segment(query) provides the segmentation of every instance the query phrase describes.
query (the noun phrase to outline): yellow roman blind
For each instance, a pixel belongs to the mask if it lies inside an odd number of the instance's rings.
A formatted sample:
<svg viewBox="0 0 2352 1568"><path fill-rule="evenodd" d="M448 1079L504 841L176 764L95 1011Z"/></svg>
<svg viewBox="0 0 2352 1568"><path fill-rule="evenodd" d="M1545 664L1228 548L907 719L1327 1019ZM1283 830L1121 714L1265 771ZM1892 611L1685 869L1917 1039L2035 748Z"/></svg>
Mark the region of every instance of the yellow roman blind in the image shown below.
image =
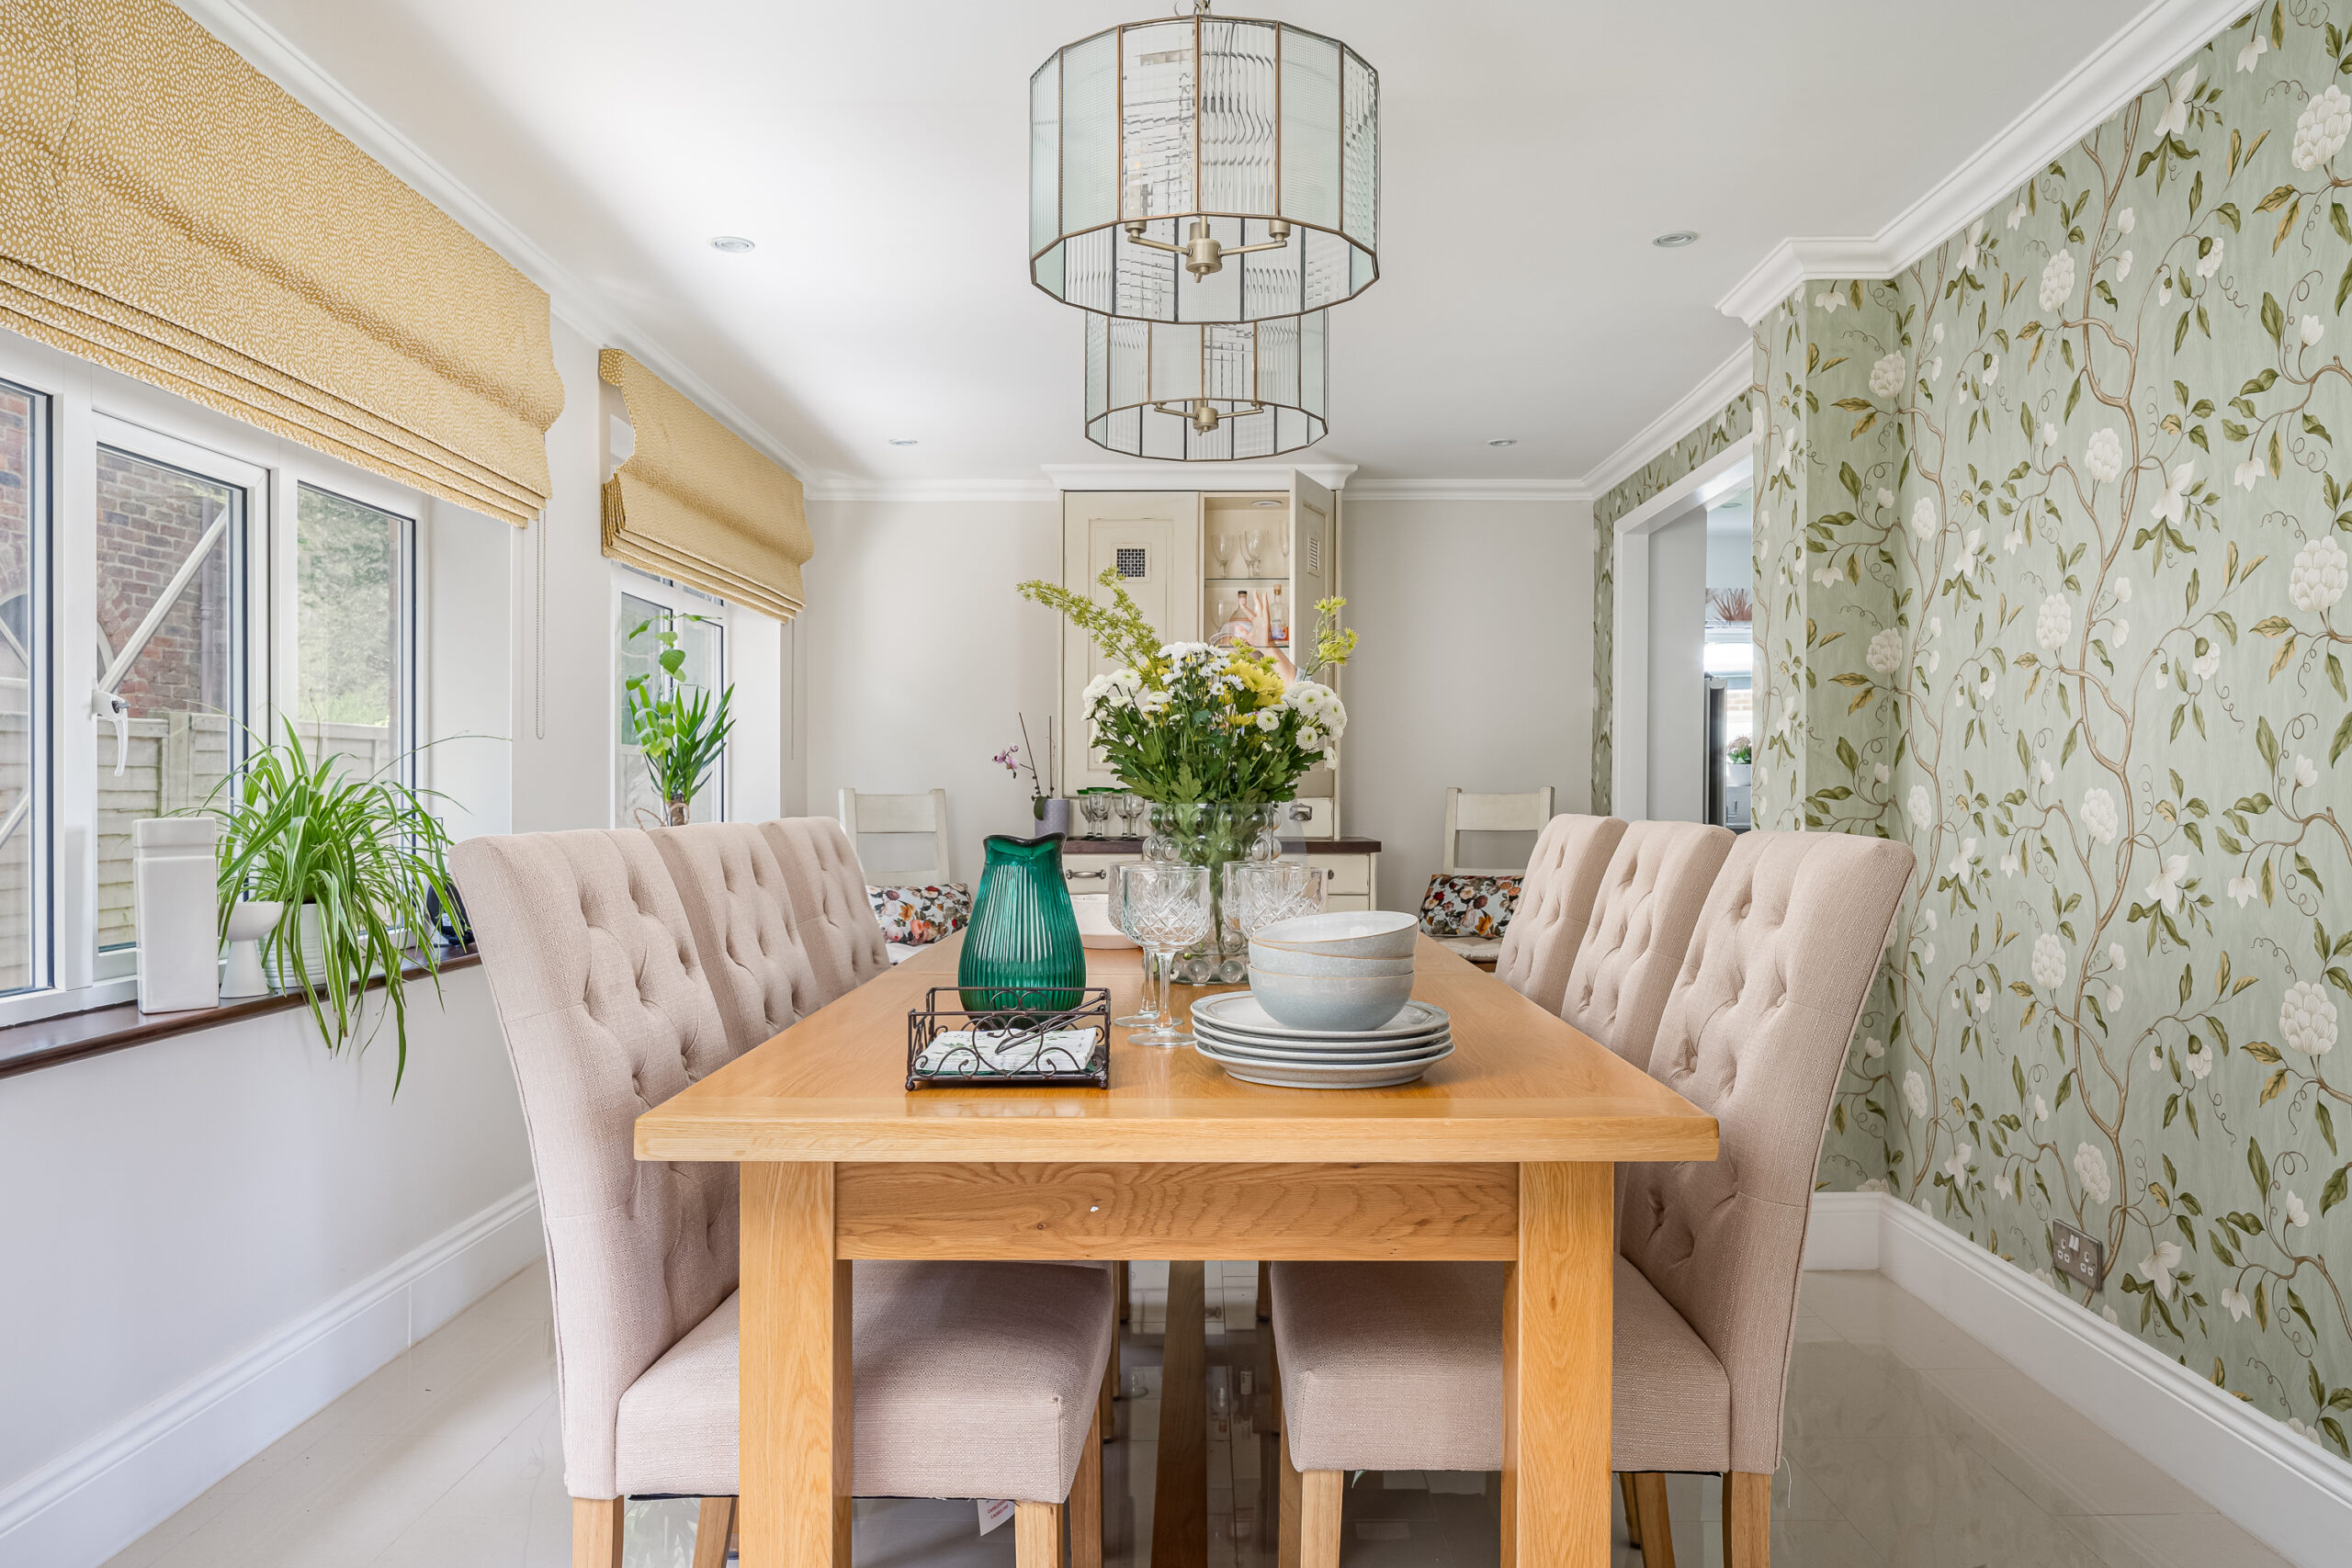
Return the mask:
<svg viewBox="0 0 2352 1568"><path fill-rule="evenodd" d="M0 324L471 509L523 525L545 505L550 488L545 436L564 403L551 353L548 298L516 269L164 0L0 0Z"/></svg>
<svg viewBox="0 0 2352 1568"><path fill-rule="evenodd" d="M604 487L603 553L788 622L803 608L802 566L814 555L800 481L623 352L607 348L599 355L602 378L620 390L634 438L633 452Z"/></svg>

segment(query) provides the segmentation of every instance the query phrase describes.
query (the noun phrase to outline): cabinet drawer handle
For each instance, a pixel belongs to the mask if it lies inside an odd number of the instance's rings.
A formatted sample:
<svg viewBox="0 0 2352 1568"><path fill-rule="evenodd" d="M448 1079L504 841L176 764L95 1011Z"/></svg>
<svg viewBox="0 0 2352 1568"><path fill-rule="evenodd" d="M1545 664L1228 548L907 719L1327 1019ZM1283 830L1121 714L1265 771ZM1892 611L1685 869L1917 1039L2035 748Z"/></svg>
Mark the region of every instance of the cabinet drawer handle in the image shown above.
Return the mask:
<svg viewBox="0 0 2352 1568"><path fill-rule="evenodd" d="M1107 879L1107 872L1102 868L1089 871L1065 870L1066 881L1094 880L1102 881Z"/></svg>

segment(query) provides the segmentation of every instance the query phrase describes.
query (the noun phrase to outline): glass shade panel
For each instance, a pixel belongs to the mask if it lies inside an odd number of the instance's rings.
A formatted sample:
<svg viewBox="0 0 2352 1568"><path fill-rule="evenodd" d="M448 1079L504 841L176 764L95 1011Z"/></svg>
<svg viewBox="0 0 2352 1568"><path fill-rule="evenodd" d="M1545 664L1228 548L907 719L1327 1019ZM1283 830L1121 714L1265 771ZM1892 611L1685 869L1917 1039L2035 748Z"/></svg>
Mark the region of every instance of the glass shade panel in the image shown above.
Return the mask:
<svg viewBox="0 0 2352 1568"><path fill-rule="evenodd" d="M1270 457L1312 446L1327 433L1328 330L1322 312L1239 323L1148 323L1090 313L1087 320L1086 406L1088 439L1124 456L1190 462ZM1200 430L1193 419L1194 400L1205 399L1220 416L1213 429Z"/></svg>
<svg viewBox="0 0 2352 1568"><path fill-rule="evenodd" d="M1057 299L1090 310L1139 321L1192 323L1250 322L1341 303L1377 280L1378 75L1343 43L1281 23L1203 17L1128 24L1061 49L1032 77L1031 244L1033 282ZM1198 220L1224 251L1218 269L1195 277L1182 254L1136 243L1123 225L1138 222L1146 238L1171 247L1187 243ZM1268 226L1278 220L1291 225L1287 240L1275 240ZM1272 243L1276 248L1235 256L1234 248Z"/></svg>

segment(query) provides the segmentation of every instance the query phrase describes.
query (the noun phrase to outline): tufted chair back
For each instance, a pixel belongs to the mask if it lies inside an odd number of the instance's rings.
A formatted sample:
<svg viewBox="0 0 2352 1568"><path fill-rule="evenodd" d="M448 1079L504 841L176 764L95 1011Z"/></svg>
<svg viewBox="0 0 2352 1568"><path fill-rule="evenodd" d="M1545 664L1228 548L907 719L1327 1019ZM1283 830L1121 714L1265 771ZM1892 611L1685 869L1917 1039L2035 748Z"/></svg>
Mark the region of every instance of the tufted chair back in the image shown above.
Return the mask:
<svg viewBox="0 0 2352 1568"><path fill-rule="evenodd" d="M455 846L448 862L471 919L514 1070L534 1164L551 1282L566 1486L575 1498L614 1497L616 1414L622 1394L643 1371L727 1298L738 1281L738 1176L733 1165L639 1162L633 1156L634 1120L732 1056L676 890L648 834L626 829L475 838Z"/></svg>
<svg viewBox="0 0 2352 1568"><path fill-rule="evenodd" d="M665 829L650 835L679 894L704 972L715 995L731 1054L741 1054L772 1038L820 1005L817 977L800 937L788 879L761 827L749 823L708 823Z"/></svg>
<svg viewBox="0 0 2352 1568"><path fill-rule="evenodd" d="M816 980L816 1005L821 1006L890 968L887 944L866 891L865 876L854 847L838 822L822 817L775 819L759 825L783 871L791 897L798 931Z"/></svg>
<svg viewBox="0 0 2352 1568"><path fill-rule="evenodd" d="M1498 976L1548 1011L1561 1012L1569 974L1582 946L1607 865L1629 825L1615 818L1566 814L1552 817L1542 832L1524 874L1517 907L1502 940L1496 970Z"/></svg>
<svg viewBox="0 0 2352 1568"><path fill-rule="evenodd" d="M1756 832L1742 836L1716 879L1657 1032L1651 1073L1719 1120L1721 1154L1714 1161L1630 1165L1620 1218L1620 1249L1713 1350L1730 1380L1730 1469L1765 1474L1777 1468L1801 1255L1815 1173L1835 1085L1883 952L1885 934L1915 861L1906 845L1849 834Z"/></svg>
<svg viewBox="0 0 2352 1568"><path fill-rule="evenodd" d="M1566 979L1559 1012L1566 1021L1638 1066L1646 1067L1656 1030L1711 885L1732 845L1733 836L1724 828L1670 821L1642 821L1627 825L1604 871L1586 935Z"/></svg>

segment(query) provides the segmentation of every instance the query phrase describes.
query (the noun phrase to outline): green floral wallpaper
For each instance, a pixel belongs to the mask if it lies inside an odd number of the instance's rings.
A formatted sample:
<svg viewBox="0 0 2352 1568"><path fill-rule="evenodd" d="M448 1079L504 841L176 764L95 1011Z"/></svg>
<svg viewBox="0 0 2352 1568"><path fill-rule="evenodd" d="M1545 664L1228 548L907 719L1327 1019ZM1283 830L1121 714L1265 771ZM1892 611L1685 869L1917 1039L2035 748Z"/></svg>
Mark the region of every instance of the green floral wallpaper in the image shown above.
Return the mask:
<svg viewBox="0 0 2352 1568"><path fill-rule="evenodd" d="M1751 399L1744 393L1711 420L1694 429L1595 502L1593 513L1595 535L1595 680L1591 810L1604 815L1611 811L1612 750L1611 738L1613 649L1613 525L1616 520L1695 469L1705 460L1747 435L1752 427Z"/></svg>
<svg viewBox="0 0 2352 1568"><path fill-rule="evenodd" d="M1808 284L1759 324L1757 592L1761 669L1758 823L1893 835L1912 843L1922 865L1837 1100L1823 1184L1892 1190L2343 1456L2352 1405L2351 1080L2333 1055L2352 990L2352 726L2344 600L2352 557L2352 153L2351 39L2320 9L2272 3L2185 62L1993 210L1894 280ZM2076 1225L2106 1246L2104 1287L2091 1295L2051 1269L2052 1222Z"/></svg>

